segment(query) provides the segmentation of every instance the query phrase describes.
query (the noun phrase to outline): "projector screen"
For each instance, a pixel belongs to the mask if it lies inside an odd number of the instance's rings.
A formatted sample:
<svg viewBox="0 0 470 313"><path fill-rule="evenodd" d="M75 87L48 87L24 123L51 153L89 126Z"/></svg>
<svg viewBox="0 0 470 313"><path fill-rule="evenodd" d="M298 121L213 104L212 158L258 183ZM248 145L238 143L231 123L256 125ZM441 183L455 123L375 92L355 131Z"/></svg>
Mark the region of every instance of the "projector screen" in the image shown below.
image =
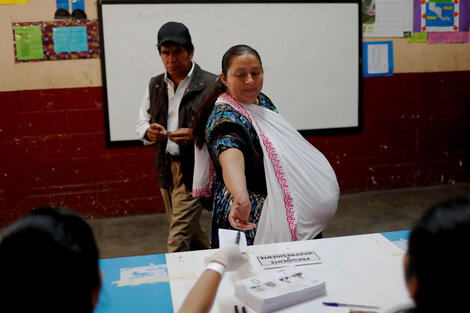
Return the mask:
<svg viewBox="0 0 470 313"><path fill-rule="evenodd" d="M195 49L193 60L204 69L216 74L221 72L221 57L227 49L236 44L248 44L260 53L264 69L264 93L269 96L283 116L300 131L353 131L361 128L361 43L360 0L354 1L280 3L280 2L245 3L219 2L215 3L108 1L101 0L98 4L100 22L103 83L103 97L106 110L107 145L131 145L138 139L134 126L145 91L151 78L165 71L156 47L156 35L159 28L168 21L183 22L190 31Z"/></svg>

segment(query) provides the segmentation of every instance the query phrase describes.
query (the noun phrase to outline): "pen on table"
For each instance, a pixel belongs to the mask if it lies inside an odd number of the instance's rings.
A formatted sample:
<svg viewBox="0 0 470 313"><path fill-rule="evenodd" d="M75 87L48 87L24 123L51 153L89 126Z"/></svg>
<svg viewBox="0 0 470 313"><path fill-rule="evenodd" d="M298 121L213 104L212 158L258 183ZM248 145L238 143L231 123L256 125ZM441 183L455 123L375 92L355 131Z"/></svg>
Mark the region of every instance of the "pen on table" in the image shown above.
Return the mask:
<svg viewBox="0 0 470 313"><path fill-rule="evenodd" d="M235 244L237 244L238 246L240 239L240 231L238 231L236 237Z"/></svg>
<svg viewBox="0 0 470 313"><path fill-rule="evenodd" d="M234 309L235 313L239 313L238 306L236 305L235 304Z"/></svg>
<svg viewBox="0 0 470 313"><path fill-rule="evenodd" d="M380 309L379 307L375 306L364 305L352 304L341 303L333 302L323 302L323 305L329 306L333 306L337 307L341 306L342 307L354 307L358 308L375 309Z"/></svg>

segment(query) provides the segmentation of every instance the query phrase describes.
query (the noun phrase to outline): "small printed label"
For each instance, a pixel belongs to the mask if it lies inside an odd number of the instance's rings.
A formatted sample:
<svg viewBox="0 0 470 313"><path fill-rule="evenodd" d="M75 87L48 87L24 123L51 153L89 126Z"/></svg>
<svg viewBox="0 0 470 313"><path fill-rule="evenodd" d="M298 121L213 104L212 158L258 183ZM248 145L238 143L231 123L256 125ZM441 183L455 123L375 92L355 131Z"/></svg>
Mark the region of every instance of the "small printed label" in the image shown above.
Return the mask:
<svg viewBox="0 0 470 313"><path fill-rule="evenodd" d="M278 267L286 265L297 265L310 264L321 263L321 260L317 254L312 250L307 251L303 251L284 253L268 255L258 256L257 257L258 260L263 267L267 267L271 268L274 267Z"/></svg>

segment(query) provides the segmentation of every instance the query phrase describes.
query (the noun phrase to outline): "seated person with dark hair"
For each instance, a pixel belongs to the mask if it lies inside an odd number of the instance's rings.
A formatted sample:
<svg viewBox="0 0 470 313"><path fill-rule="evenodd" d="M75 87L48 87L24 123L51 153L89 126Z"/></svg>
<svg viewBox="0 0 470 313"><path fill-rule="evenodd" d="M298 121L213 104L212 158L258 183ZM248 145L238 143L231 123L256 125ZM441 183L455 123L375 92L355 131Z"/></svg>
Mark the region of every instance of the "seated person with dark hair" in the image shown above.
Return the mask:
<svg viewBox="0 0 470 313"><path fill-rule="evenodd" d="M469 288L465 287L470 280L470 269L468 256L468 243L470 239L470 202L466 197L453 199L433 205L412 227L408 243L408 250L404 258L404 267L406 284L410 295L415 304L415 308L403 309L395 312L405 313L454 312L468 312L469 308L465 300L468 295ZM364 311L355 311L351 312L366 312ZM457 282L461 281L462 285Z"/></svg>
<svg viewBox="0 0 470 313"><path fill-rule="evenodd" d="M416 304L415 312L463 312L468 310L468 306L465 301L469 289L455 282L458 280L465 284L470 281L470 268L468 258L468 244L470 240L470 202L465 198L457 198L432 206L414 226L410 234L408 251L404 260L406 281L409 292Z"/></svg>
<svg viewBox="0 0 470 313"><path fill-rule="evenodd" d="M98 302L101 289L101 274L98 263L99 255L96 243L91 228L80 216L65 208L44 207L35 210L4 229L0 236L0 312L5 312L92 313ZM232 245L215 252L206 259L208 266L186 298L179 313L205 313L210 310L220 282L225 271L233 271L247 261L247 257L241 254L237 245Z"/></svg>
<svg viewBox="0 0 470 313"><path fill-rule="evenodd" d="M80 217L67 209L45 207L34 210L28 215L20 219L5 229L0 238L0 295L2 312L70 312L91 313L97 304L101 287L101 277L98 263L99 255L92 231L88 224Z"/></svg>

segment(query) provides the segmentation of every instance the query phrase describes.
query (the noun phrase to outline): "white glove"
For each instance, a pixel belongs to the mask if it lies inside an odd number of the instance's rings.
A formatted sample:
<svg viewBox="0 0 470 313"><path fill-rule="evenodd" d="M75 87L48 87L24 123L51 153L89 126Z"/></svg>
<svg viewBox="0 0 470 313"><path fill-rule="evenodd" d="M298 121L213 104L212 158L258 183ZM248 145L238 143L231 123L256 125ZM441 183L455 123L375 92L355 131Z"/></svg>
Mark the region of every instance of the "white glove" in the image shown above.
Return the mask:
<svg viewBox="0 0 470 313"><path fill-rule="evenodd" d="M237 269L242 265L247 262L248 258L247 256L240 253L239 246L235 244L228 246L215 252L211 255L205 258L205 263L206 265L212 262L217 262L223 265L226 271L233 271Z"/></svg>

